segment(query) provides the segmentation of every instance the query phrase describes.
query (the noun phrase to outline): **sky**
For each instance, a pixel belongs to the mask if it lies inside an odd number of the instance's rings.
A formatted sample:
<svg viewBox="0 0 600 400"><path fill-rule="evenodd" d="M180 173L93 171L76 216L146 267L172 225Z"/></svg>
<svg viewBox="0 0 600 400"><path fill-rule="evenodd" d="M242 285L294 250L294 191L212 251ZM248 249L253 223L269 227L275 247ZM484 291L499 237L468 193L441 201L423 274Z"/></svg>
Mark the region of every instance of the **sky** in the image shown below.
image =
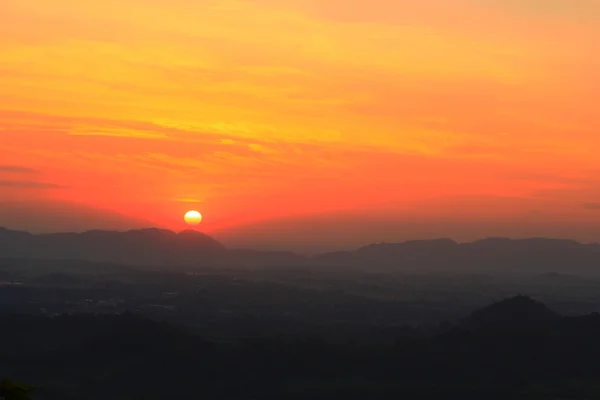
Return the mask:
<svg viewBox="0 0 600 400"><path fill-rule="evenodd" d="M458 240L497 235L570 237L584 241L600 241L600 51L600 0L290 0L1 0L0 5L0 226L37 232L96 229L126 229L151 226L185 230L182 215L195 208L205 217L198 229L237 244L268 246L340 246L364 242L447 236Z"/></svg>

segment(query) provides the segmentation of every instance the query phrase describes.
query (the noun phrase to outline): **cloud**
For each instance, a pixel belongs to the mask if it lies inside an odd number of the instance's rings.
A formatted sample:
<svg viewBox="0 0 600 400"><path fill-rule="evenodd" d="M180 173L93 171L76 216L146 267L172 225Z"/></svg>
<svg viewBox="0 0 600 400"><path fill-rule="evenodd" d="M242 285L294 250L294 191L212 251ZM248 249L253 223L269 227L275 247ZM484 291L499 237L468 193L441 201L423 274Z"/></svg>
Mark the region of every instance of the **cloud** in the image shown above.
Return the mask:
<svg viewBox="0 0 600 400"><path fill-rule="evenodd" d="M259 144L252 143L248 144L248 149L253 152L268 154L273 154L277 153L277 151L269 147Z"/></svg>
<svg viewBox="0 0 600 400"><path fill-rule="evenodd" d="M166 134L160 133L156 133L123 129L115 128L76 128L68 133L75 136L108 136L122 138L128 137L128 138L151 139L165 139L170 137Z"/></svg>
<svg viewBox="0 0 600 400"><path fill-rule="evenodd" d="M583 207L589 210L596 210L600 211L600 202L589 202L583 204Z"/></svg>
<svg viewBox="0 0 600 400"><path fill-rule="evenodd" d="M510 0L492 0L489 5L504 8L516 13L524 13L539 18L553 16L558 16L564 20L574 20L580 22L585 21L596 20L597 16L600 11L600 4L595 0L580 0L576 1L568 0L536 0L532 1Z"/></svg>
<svg viewBox="0 0 600 400"><path fill-rule="evenodd" d="M33 169L26 167L11 165L0 165L0 172L15 173L20 173L27 174L36 173L37 171Z"/></svg>
<svg viewBox="0 0 600 400"><path fill-rule="evenodd" d="M25 189L58 189L67 188L64 186L58 185L50 183L33 181L18 181L0 180L0 187L20 188Z"/></svg>

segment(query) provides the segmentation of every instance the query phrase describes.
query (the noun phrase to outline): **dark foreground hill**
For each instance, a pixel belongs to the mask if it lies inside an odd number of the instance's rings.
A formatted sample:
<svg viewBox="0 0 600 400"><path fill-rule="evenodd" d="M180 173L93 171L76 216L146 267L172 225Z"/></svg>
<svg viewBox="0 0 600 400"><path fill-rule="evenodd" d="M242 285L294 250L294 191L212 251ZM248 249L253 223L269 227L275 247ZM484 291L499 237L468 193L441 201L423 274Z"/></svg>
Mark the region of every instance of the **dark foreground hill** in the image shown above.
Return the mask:
<svg viewBox="0 0 600 400"><path fill-rule="evenodd" d="M448 328L443 333L400 336L394 345L377 343L361 344L328 342L314 337L283 337L223 342L204 339L201 334L169 325L151 322L130 314L117 316L68 316L49 318L21 316L1 317L0 344L2 355L0 362L0 376L10 375L13 379L37 384L39 388L34 399L163 399L167 398L220 399L395 399L399 398L422 399L452 398L469 399L519 399L598 398L600 394L600 344L600 315L569 318L556 316L551 323L521 325L521 320L503 321L513 326L501 326L497 329L473 329L459 326ZM545 315L547 311L526 299L511 299L508 308L524 307L520 314ZM501 320L507 303L485 308L486 319Z"/></svg>
<svg viewBox="0 0 600 400"><path fill-rule="evenodd" d="M527 329L531 329L548 328L560 321L561 317L556 313L550 310L543 304L534 300L529 297L521 295L495 303L482 309L476 311L467 318L461 321L461 327L472 330L487 330L491 331L514 330L521 331Z"/></svg>

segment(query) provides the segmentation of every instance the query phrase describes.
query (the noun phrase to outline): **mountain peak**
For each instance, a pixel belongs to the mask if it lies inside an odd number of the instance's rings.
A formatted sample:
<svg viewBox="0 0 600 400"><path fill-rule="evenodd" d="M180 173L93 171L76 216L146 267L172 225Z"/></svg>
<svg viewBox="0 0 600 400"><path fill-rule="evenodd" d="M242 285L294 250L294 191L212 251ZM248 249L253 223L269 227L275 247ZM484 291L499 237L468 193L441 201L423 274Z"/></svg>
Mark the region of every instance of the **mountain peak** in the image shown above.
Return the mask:
<svg viewBox="0 0 600 400"><path fill-rule="evenodd" d="M546 307L543 303L537 301L527 296L519 295L492 304L474 312L467 318L462 321L461 325L470 329L504 329L509 330L535 328L546 326L560 318L558 314Z"/></svg>
<svg viewBox="0 0 600 400"><path fill-rule="evenodd" d="M200 231L192 229L187 229L182 231L181 231L177 234L180 236L199 237L207 237L208 235Z"/></svg>

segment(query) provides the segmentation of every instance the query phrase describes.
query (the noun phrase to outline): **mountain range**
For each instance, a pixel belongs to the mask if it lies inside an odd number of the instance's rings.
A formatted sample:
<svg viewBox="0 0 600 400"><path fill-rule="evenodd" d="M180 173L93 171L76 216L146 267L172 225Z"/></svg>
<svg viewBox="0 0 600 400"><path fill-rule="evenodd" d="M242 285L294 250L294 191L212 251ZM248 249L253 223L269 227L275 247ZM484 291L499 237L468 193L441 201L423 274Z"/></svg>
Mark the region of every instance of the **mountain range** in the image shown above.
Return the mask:
<svg viewBox="0 0 600 400"><path fill-rule="evenodd" d="M65 260L80 260L138 265L195 265L200 266L223 265L248 266L261 265L268 266L273 263L282 264L307 263L304 258L293 253L279 252L266 252L255 250L229 249L219 242L206 234L192 230L183 231L178 233L168 230L154 228L125 231L110 231L98 230L76 233L37 234L0 228L0 258L19 258Z"/></svg>
<svg viewBox="0 0 600 400"><path fill-rule="evenodd" d="M79 233L35 234L0 228L0 258L22 258L64 260L73 259L140 265L252 266L257 267L324 266L346 268L363 268L375 271L429 271L544 272L597 274L600 270L600 244L583 244L572 240L539 238L523 239L489 238L467 243L458 243L450 239L418 240L399 243L382 243L368 245L355 250L325 253L312 257L308 257L290 252L280 252L238 249L231 249L206 234L197 231L189 230L178 233L161 229L146 229L126 231L91 231Z"/></svg>
<svg viewBox="0 0 600 400"><path fill-rule="evenodd" d="M467 243L458 243L449 239L407 241L402 243L388 243L372 244L353 251L337 252L320 255L317 259L324 263L341 265L370 266L382 270L393 270L398 269L414 271L432 270L439 271L469 271L502 272L550 272L590 274L600 273L600 244L583 244L572 240L544 238L514 239L504 238L487 238Z"/></svg>

